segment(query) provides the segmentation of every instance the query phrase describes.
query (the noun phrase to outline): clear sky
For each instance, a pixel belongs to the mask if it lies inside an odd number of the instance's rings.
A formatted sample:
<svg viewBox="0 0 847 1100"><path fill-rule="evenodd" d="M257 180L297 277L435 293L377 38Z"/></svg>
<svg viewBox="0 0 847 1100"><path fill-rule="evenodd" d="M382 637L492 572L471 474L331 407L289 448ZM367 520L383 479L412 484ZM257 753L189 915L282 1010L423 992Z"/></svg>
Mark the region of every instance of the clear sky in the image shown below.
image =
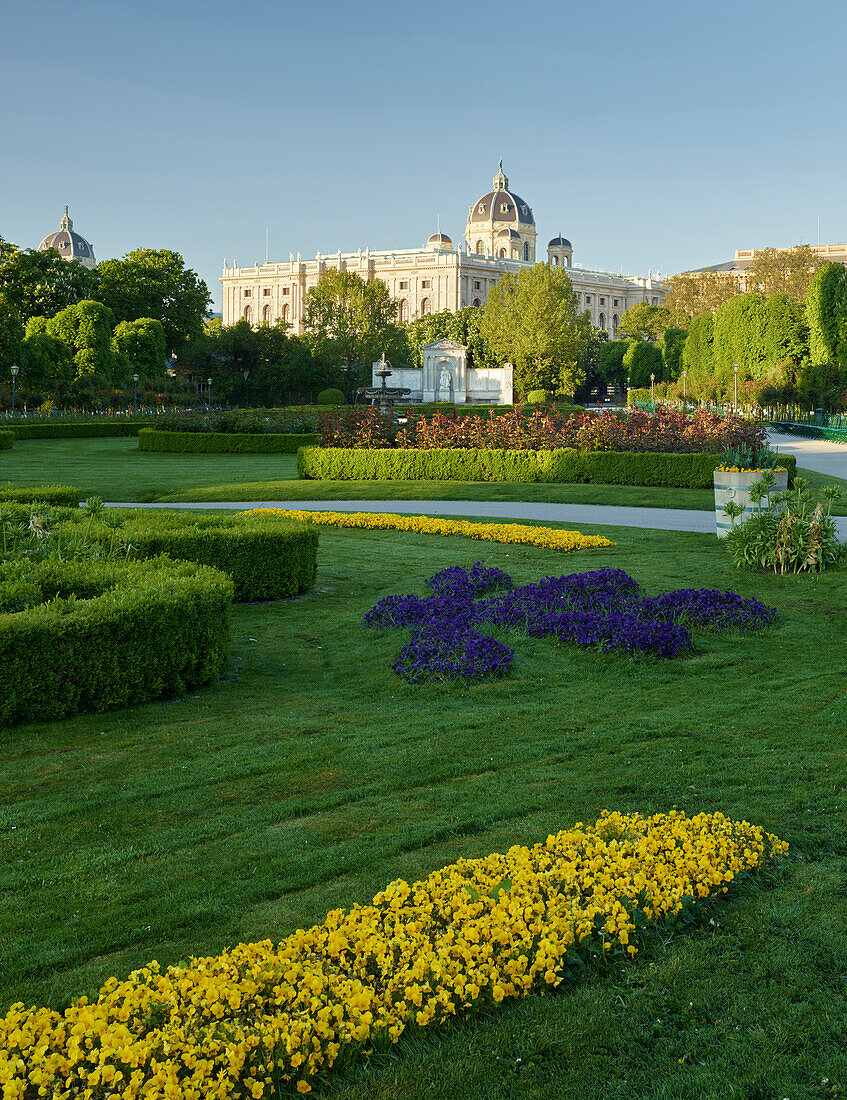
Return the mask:
<svg viewBox="0 0 847 1100"><path fill-rule="evenodd" d="M421 246L441 216L442 231L461 241L469 204L489 189L501 155L512 189L533 206L542 256L548 239L561 231L574 243L574 262L608 270L673 272L730 258L734 249L817 241L847 240L844 55L847 42L847 4L835 1L736 0L627 2L582 0L349 2L147 0L142 4L5 0L0 21L0 237L31 248L58 225L64 203L100 260L139 247L173 247L206 279L218 304L222 259L247 265L264 258L267 226L271 259L343 250Z"/></svg>

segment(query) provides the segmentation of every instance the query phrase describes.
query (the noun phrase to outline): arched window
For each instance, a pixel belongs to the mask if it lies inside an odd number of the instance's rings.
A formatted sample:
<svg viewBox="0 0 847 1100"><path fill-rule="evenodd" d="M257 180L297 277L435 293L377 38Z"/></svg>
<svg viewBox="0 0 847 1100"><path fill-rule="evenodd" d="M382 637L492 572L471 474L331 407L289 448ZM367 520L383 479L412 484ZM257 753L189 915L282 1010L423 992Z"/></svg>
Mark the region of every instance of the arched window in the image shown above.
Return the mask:
<svg viewBox="0 0 847 1100"><path fill-rule="evenodd" d="M512 259L516 259L515 260L519 259L519 252L517 248L513 248L512 251Z"/></svg>
<svg viewBox="0 0 847 1100"><path fill-rule="evenodd" d="M616 336L617 331L619 322L619 318L617 314L614 314L612 321L612 330L613 336Z"/></svg>
<svg viewBox="0 0 847 1100"><path fill-rule="evenodd" d="M398 308L398 314L400 323L409 323L409 304L407 298L400 301Z"/></svg>
<svg viewBox="0 0 847 1100"><path fill-rule="evenodd" d="M427 315L431 313L431 301L429 298L425 298L421 301L420 310L420 315L423 316Z"/></svg>
<svg viewBox="0 0 847 1100"><path fill-rule="evenodd" d="M252 309L250 305L247 305L244 310L243 314L243 318L248 324L252 324Z"/></svg>
<svg viewBox="0 0 847 1100"><path fill-rule="evenodd" d="M523 258L525 262L529 261L529 243L525 241L523 251Z"/></svg>
<svg viewBox="0 0 847 1100"><path fill-rule="evenodd" d="M290 308L287 303L282 306L281 319L283 322L288 323L289 319Z"/></svg>
<svg viewBox="0 0 847 1100"><path fill-rule="evenodd" d="M262 324L266 326L270 326L271 322L271 309L270 305L264 305L262 312Z"/></svg>
<svg viewBox="0 0 847 1100"><path fill-rule="evenodd" d="M598 321L599 327L602 331L606 331L606 319L604 313L600 313Z"/></svg>
<svg viewBox="0 0 847 1100"><path fill-rule="evenodd" d="M482 240L478 240L476 244L475 252L478 254L484 254L484 244Z"/></svg>
<svg viewBox="0 0 847 1100"><path fill-rule="evenodd" d="M551 262L552 266L558 266L559 261L557 255L556 257L555 255L551 257Z"/></svg>
<svg viewBox="0 0 847 1100"><path fill-rule="evenodd" d="M480 307L481 303L479 298L474 298L473 303L472 302L473 307L478 308Z"/></svg>
<svg viewBox="0 0 847 1100"><path fill-rule="evenodd" d="M506 258L507 253L505 248L501 248L499 252L499 257L502 258Z"/></svg>

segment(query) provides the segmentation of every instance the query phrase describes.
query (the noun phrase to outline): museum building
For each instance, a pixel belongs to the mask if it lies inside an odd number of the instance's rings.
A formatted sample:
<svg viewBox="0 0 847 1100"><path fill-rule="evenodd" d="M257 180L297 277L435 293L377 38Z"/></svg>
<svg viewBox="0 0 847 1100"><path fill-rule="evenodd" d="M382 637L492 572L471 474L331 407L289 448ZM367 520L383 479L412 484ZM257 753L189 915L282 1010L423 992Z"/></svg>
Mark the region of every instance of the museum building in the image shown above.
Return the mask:
<svg viewBox="0 0 847 1100"><path fill-rule="evenodd" d="M511 189L501 163L490 190L469 207L464 242L455 246L450 237L439 231L431 235L423 248L374 251L368 248L349 253L317 254L313 261L290 254L288 262L267 262L246 268L224 264L221 280L223 291L223 325L231 325L243 319L255 327L284 321L294 334L302 334L305 291L316 285L324 272L333 269L356 272L366 281L378 278L385 282L397 304L398 319L402 324L431 313L483 305L489 293L503 275L536 264L536 225L531 207ZM639 302L660 305L666 290L658 275L634 276L590 270L574 263L572 242L558 234L547 244L547 263L565 268L579 299L579 310L588 312L595 327L615 336L620 318L627 308Z"/></svg>

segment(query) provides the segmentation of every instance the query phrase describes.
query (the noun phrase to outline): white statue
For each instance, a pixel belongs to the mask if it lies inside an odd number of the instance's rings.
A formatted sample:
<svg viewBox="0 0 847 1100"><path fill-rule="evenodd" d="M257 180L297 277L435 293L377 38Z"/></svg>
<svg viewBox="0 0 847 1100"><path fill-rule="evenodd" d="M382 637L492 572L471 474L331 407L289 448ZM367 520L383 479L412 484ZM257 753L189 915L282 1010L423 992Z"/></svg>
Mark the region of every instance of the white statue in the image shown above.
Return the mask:
<svg viewBox="0 0 847 1100"><path fill-rule="evenodd" d="M446 393L449 399L451 396L453 387L452 374L450 370L446 368L442 368L440 372L439 379L438 392L441 393L442 391Z"/></svg>

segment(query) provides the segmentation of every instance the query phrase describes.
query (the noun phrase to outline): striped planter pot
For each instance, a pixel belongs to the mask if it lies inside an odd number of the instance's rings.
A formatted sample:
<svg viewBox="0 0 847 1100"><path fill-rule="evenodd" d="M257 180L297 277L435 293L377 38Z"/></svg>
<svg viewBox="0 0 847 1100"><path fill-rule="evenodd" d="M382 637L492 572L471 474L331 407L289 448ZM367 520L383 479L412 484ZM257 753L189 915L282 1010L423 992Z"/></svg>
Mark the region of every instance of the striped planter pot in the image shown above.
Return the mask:
<svg viewBox="0 0 847 1100"><path fill-rule="evenodd" d="M723 511L725 503L733 501L743 507L744 512L734 523L740 523L751 515L753 510L749 495L749 487L762 476L762 472L750 470L738 471L726 471L715 469L714 474L715 514L717 538L724 538L731 529L734 522ZM772 493L787 489L788 475L786 470L775 470L775 483Z"/></svg>

